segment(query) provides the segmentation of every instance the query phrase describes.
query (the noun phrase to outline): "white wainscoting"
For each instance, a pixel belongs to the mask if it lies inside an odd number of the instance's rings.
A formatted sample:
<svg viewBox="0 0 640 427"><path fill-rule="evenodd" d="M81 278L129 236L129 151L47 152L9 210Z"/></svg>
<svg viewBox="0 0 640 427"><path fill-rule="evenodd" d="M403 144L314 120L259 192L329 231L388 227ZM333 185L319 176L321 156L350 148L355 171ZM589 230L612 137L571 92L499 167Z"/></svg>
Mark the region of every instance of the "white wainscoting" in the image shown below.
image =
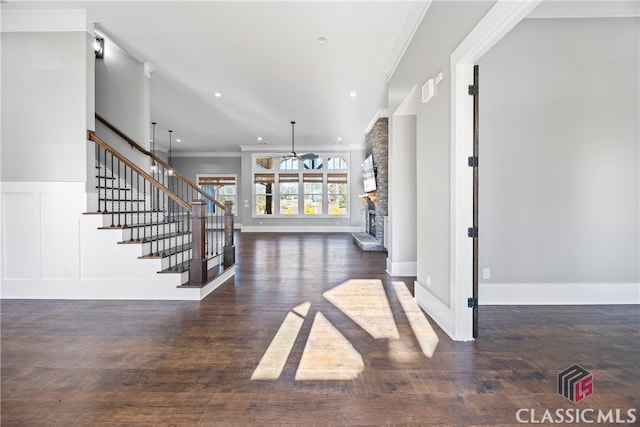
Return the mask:
<svg viewBox="0 0 640 427"><path fill-rule="evenodd" d="M87 206L84 182L29 183L3 182L0 208L2 233L0 240L2 247L0 297L6 299L119 299L184 300L199 300L218 286L220 282L201 288L177 288L185 279L177 274L156 274L160 267L160 260L138 259L141 254L141 246L117 244L122 238L120 230L97 230L102 224L102 217L98 215L83 215ZM232 276L236 270L229 268L224 277Z"/></svg>

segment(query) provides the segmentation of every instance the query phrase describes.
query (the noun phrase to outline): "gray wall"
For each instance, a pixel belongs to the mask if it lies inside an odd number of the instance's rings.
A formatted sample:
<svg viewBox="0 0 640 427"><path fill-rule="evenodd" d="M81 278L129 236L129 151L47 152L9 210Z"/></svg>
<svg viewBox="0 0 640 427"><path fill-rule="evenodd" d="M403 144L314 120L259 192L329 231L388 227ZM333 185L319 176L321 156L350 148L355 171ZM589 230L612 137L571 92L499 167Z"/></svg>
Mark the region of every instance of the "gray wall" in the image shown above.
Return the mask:
<svg viewBox="0 0 640 427"><path fill-rule="evenodd" d="M67 32L41 33L2 33L2 99L1 164L0 179L5 182L61 182L86 181L86 139L87 119L85 111L90 97L87 93L92 84L87 78L89 64L87 36L85 32Z"/></svg>
<svg viewBox="0 0 640 427"><path fill-rule="evenodd" d="M238 201L241 204L235 208L237 213L235 221L242 224L241 217L242 213L240 207L246 197L239 191L242 187L241 166L241 160L238 154L238 157L172 157L172 163L175 169L191 181L197 184L197 175L202 174L235 174L237 177L237 184L236 188Z"/></svg>
<svg viewBox="0 0 640 427"><path fill-rule="evenodd" d="M639 194L639 51L639 19L535 19L523 21L481 59L480 68L480 268L491 268L491 279L485 282L506 283L589 283L636 282L640 281Z"/></svg>
<svg viewBox="0 0 640 427"><path fill-rule="evenodd" d="M145 148L149 148L150 130L150 98L149 94L150 80L144 73L144 65L132 57L105 37L105 53L103 59L97 59L95 67L96 81L96 112L114 125Z"/></svg>
<svg viewBox="0 0 640 427"><path fill-rule="evenodd" d="M436 87L436 96L427 104L419 104L417 108L416 154L417 210L417 282L426 286L428 274L431 278L430 291L447 305L450 298L450 170L450 55L464 38L491 7L494 2L433 2L417 30L401 61L389 82L389 113L394 112L406 97L414 86L421 88L429 77L433 77L442 71L444 80ZM393 139L394 118L391 117L390 134ZM389 168L403 168L402 164L392 163ZM395 142L390 140L390 151Z"/></svg>

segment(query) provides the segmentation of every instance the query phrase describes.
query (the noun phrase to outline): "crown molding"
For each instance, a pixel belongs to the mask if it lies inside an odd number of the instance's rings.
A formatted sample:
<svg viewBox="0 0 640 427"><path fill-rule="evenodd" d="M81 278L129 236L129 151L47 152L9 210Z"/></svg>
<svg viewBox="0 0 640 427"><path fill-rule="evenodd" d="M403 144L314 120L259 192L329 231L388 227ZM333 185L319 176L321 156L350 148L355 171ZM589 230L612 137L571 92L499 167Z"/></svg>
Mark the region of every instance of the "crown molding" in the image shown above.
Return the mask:
<svg viewBox="0 0 640 427"><path fill-rule="evenodd" d="M553 1L545 0L529 14L525 19L566 18L619 18L640 17L640 3L636 0L624 0L590 1L579 0L567 1Z"/></svg>
<svg viewBox="0 0 640 427"><path fill-rule="evenodd" d="M419 26L432 3L432 0L414 0L411 10L397 40L384 69L385 74L388 82L390 80L406 51Z"/></svg>
<svg viewBox="0 0 640 427"><path fill-rule="evenodd" d="M172 157L240 157L242 153L238 152L218 152L212 151L188 152L172 152Z"/></svg>
<svg viewBox="0 0 640 427"><path fill-rule="evenodd" d="M5 33L12 32L69 32L80 31L93 33L93 25L89 25L87 21L86 11L82 9L54 10L3 10L0 11L1 19L1 32Z"/></svg>
<svg viewBox="0 0 640 427"><path fill-rule="evenodd" d="M387 118L389 117L388 110L386 109L378 109L376 113L367 127L365 131L365 135L369 133L377 121L381 118Z"/></svg>
<svg viewBox="0 0 640 427"><path fill-rule="evenodd" d="M353 145L339 144L335 144L333 145L324 145L320 148L316 147L312 148L308 146L296 146L296 151L301 153L312 152L319 154L332 153L341 153L348 152L352 150ZM288 153L292 150L290 145L241 145L239 149L243 152L264 153Z"/></svg>

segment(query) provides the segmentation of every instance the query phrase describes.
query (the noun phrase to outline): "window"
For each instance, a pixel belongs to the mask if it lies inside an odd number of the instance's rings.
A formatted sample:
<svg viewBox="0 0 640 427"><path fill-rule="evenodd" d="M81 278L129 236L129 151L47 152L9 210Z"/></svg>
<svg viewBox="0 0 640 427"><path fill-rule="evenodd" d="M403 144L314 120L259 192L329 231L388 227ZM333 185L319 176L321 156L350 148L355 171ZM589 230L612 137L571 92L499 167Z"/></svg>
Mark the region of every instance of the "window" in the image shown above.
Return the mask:
<svg viewBox="0 0 640 427"><path fill-rule="evenodd" d="M333 170L346 170L347 168L347 163L343 158L339 157L329 157L328 160L328 169Z"/></svg>
<svg viewBox="0 0 640 427"><path fill-rule="evenodd" d="M280 209L280 214L285 215L297 215L298 211L299 189L298 191L299 183L299 174L289 174L281 173L279 176Z"/></svg>
<svg viewBox="0 0 640 427"><path fill-rule="evenodd" d="M255 170L272 170L274 167L274 160L275 159L266 157L268 158L257 157L259 158L255 158L255 162L254 167Z"/></svg>
<svg viewBox="0 0 640 427"><path fill-rule="evenodd" d="M318 158L310 159L305 159L303 162L303 166L305 170L319 170L323 168L322 158L320 157L316 157Z"/></svg>
<svg viewBox="0 0 640 427"><path fill-rule="evenodd" d="M281 161L279 166L280 170L298 170L298 159L292 158L288 158Z"/></svg>
<svg viewBox="0 0 640 427"><path fill-rule="evenodd" d="M306 173L303 175L304 191L304 215L322 215L323 199L323 192L322 188L323 184L323 173Z"/></svg>
<svg viewBox="0 0 640 427"><path fill-rule="evenodd" d="M254 200L254 217L268 216L280 218L289 217L305 218L320 217L329 218L349 215L349 155L325 156L309 159L280 159L263 157L259 154L253 154Z"/></svg>
<svg viewBox="0 0 640 427"><path fill-rule="evenodd" d="M328 192L328 215L347 215L348 179L346 173L329 173L327 176Z"/></svg>
<svg viewBox="0 0 640 427"><path fill-rule="evenodd" d="M257 173L254 175L255 195L255 213L258 215L272 215L274 210L273 189L275 181L275 175L272 173Z"/></svg>
<svg viewBox="0 0 640 427"><path fill-rule="evenodd" d="M198 175L197 180L199 187L207 194L224 204L228 200L233 203L233 214L236 215L237 197L236 188L237 188L235 175ZM216 213L216 206L211 200L207 200L207 213Z"/></svg>

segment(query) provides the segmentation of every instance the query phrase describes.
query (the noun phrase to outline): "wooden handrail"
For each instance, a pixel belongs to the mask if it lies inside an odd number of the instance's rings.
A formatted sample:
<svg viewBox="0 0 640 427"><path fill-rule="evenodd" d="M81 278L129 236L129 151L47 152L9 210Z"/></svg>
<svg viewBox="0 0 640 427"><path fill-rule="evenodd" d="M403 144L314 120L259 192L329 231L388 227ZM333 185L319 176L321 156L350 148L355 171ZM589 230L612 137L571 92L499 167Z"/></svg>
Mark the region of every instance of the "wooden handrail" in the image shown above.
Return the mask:
<svg viewBox="0 0 640 427"><path fill-rule="evenodd" d="M190 204L186 202L169 190L141 168L122 155L97 136L94 131L87 130L87 139L92 141L99 145L139 174L151 184L188 211L191 212L192 208Z"/></svg>
<svg viewBox="0 0 640 427"><path fill-rule="evenodd" d="M137 150L153 159L157 163L163 166L165 169L173 171L174 176L178 177L179 179L183 181L196 192L222 209L225 207L223 203L201 190L198 186L169 165L160 158L137 143L97 113L95 115L97 120L103 124Z"/></svg>

